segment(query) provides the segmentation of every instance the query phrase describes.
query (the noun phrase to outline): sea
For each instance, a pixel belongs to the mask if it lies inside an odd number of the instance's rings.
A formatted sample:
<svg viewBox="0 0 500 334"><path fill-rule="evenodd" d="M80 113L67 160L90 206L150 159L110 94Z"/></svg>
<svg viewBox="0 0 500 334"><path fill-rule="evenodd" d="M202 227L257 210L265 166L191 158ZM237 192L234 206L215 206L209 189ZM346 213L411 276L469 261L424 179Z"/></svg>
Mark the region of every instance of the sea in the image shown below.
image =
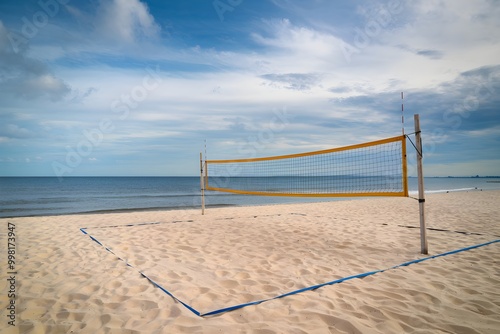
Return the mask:
<svg viewBox="0 0 500 334"><path fill-rule="evenodd" d="M54 177L0 177L0 218L72 214L121 212L159 210L171 210L193 208L201 208L201 200L200 181L199 177L68 177L61 179ZM345 198L317 198L261 196L242 195L218 192L206 191L205 203L207 208L227 206L251 206L267 204L272 204L345 200ZM424 179L425 193L434 193L458 191L500 190L500 177L443 177L435 178L429 177ZM409 177L409 184L410 196L417 196L417 178Z"/></svg>

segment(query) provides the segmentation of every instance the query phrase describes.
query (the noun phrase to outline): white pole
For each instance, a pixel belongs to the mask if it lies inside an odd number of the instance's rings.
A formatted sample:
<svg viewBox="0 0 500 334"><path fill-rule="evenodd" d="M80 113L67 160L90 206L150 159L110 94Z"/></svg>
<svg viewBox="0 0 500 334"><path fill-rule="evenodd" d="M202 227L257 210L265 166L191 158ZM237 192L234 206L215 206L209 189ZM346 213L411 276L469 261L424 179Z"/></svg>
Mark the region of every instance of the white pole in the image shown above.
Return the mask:
<svg viewBox="0 0 500 334"><path fill-rule="evenodd" d="M201 195L201 199L202 215L204 215L205 209L205 189L204 184L203 161L203 157L201 151L200 153L200 183Z"/></svg>
<svg viewBox="0 0 500 334"><path fill-rule="evenodd" d="M422 156L423 158L422 148L421 133L419 119L419 115L415 113L414 118L415 134L416 138L417 158L418 185L418 197L419 205L420 225L421 247L421 254L428 254L428 247L426 235L425 216L424 206L425 202L425 197L424 184L422 164Z"/></svg>

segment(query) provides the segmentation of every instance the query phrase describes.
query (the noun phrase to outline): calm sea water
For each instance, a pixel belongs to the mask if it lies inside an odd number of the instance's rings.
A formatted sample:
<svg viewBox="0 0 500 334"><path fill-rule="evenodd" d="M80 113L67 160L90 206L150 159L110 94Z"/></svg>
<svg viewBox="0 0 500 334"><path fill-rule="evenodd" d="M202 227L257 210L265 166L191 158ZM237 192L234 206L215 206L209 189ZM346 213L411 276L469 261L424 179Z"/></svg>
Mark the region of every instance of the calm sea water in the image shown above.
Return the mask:
<svg viewBox="0 0 500 334"><path fill-rule="evenodd" d="M192 208L200 207L200 181L198 177L68 177L59 182L59 178L43 177L0 177L0 217L8 217L108 212ZM425 178L425 187L427 193L481 189L485 190L500 189L500 178ZM278 197L246 196L213 192L207 192L206 201L207 206L250 205L337 200L342 199ZM409 178L410 193L415 195L417 188L417 178Z"/></svg>

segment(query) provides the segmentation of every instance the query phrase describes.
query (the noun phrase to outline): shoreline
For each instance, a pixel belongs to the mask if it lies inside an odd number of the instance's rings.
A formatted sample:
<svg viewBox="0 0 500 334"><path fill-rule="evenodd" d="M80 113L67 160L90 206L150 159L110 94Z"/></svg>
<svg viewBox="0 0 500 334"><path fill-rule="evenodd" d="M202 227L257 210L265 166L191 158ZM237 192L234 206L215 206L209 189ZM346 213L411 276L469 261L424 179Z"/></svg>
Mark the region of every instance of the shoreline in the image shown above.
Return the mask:
<svg viewBox="0 0 500 334"><path fill-rule="evenodd" d="M203 217L199 210L179 210L9 218L2 218L1 239L6 238L6 226L11 223L16 232L15 309L16 329L21 332L140 333L215 333L224 332L257 333L397 333L413 331L444 332L496 333L500 325L500 279L498 268L499 242L482 247L322 287L205 318L197 316L145 278L143 274L201 313L260 300L360 273L387 268L428 257L419 253L419 233L418 226L418 203L402 197L341 201L210 208ZM500 234L500 190L432 194L425 198L430 256L496 240ZM0 286L2 303L9 301L6 274L2 271ZM9 329L3 308L0 329ZM98 240L104 248L80 231L82 227Z"/></svg>
<svg viewBox="0 0 500 334"><path fill-rule="evenodd" d="M197 210L201 210L201 205L199 206L182 206L160 207L134 208L105 209L85 211L68 212L47 214L46 213L25 215L5 216L0 215L0 219L23 218L35 217L85 215L116 213L138 212L161 211ZM333 197L329 199L325 198L321 199L318 196L318 200L306 201L296 201L281 203L272 203L268 204L264 203L248 204L206 204L206 208L242 207L250 207L274 205L288 205L297 204L320 203L343 201L354 201L375 198L373 197ZM462 189L438 190L430 190L426 191L425 195L441 194L445 193L460 192L491 191L500 191L500 189L484 189L460 188ZM380 198L411 198L418 195L418 191L410 191L408 197L394 196L383 196ZM216 196L220 196L218 193ZM283 198L287 198L285 195ZM8 210L15 211L13 209Z"/></svg>
<svg viewBox="0 0 500 334"><path fill-rule="evenodd" d="M90 215L109 214L118 213L149 212L154 211L154 212L190 210L201 210L201 207L189 206L178 206L176 207L162 207L140 208L134 208L108 209L88 211L81 211L68 213L50 214L37 214L21 216L0 216L0 219L25 218L48 217L70 216L79 215ZM219 208L237 206L232 204L215 204L213 205L208 205L205 207L214 208Z"/></svg>

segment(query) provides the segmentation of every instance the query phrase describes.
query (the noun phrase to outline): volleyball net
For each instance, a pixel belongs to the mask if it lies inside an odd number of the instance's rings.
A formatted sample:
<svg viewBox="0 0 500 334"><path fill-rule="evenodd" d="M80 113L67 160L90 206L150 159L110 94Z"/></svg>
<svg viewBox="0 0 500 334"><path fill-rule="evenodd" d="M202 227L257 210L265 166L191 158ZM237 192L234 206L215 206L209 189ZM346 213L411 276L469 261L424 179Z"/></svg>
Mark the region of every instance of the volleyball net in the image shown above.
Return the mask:
<svg viewBox="0 0 500 334"><path fill-rule="evenodd" d="M256 158L224 160L206 160L202 164L202 190L207 190L249 195L272 196L321 197L388 196L408 196L408 191L406 159L406 136L394 137L360 144L318 151L286 155Z"/></svg>

